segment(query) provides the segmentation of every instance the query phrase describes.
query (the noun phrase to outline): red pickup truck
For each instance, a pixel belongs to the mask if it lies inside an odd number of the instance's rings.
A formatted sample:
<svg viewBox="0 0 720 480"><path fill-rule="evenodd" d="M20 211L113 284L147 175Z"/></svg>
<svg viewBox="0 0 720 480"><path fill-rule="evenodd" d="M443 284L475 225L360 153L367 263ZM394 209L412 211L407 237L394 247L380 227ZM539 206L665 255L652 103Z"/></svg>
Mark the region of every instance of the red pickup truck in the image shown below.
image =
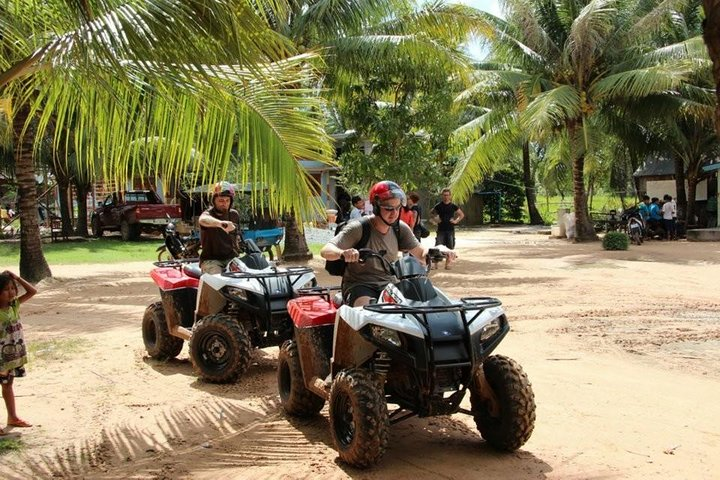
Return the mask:
<svg viewBox="0 0 720 480"><path fill-rule="evenodd" d="M142 232L162 232L169 220L168 218L178 220L182 218L181 206L164 204L155 192L151 190L134 190L125 192L119 192L108 195L102 203L93 213L91 219L92 232L94 236L101 237L105 231L120 231L123 240L137 240Z"/></svg>

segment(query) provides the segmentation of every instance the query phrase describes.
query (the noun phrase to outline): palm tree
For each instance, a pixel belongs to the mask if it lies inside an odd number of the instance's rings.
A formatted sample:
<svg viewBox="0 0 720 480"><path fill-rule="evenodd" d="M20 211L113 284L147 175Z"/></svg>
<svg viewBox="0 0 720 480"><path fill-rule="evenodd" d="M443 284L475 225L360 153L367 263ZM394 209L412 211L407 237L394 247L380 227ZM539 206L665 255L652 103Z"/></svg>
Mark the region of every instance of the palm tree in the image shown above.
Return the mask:
<svg viewBox="0 0 720 480"><path fill-rule="evenodd" d="M506 21L485 13L484 20L493 27L494 34L489 37L491 47L509 68L526 76L519 95L528 100L519 113L518 123L532 141L543 143L559 142L571 158L577 241L597 239L589 217L585 176L586 162L599 142L606 125L605 117L608 111L629 98L640 98L677 87L683 83L692 70L692 63L651 55L656 33L677 13L672 4L659 0L622 2L615 0L506 0ZM468 171L481 170L469 161Z"/></svg>
<svg viewBox="0 0 720 480"><path fill-rule="evenodd" d="M705 20L703 24L703 36L710 58L713 63L713 69L712 73L716 87L716 104L714 118L715 130L720 137L720 0L702 0L705 16Z"/></svg>
<svg viewBox="0 0 720 480"><path fill-rule="evenodd" d="M134 175L159 175L175 179L190 170L199 182L209 183L225 175L232 147L236 143L246 160L242 181L273 186L272 206L279 211L294 207L304 215L318 207L309 202L312 188L295 159L306 158L329 162L332 148L322 128L321 105L315 91L297 86L314 85L315 71L308 66L313 54L295 55L293 44L267 27L262 12L282 14L288 6L272 0L231 0L212 2L149 0L145 2L45 0L7 3L0 7L0 97L12 119L21 214L20 274L34 282L51 274L42 252L35 212L33 145L45 134L52 118L57 120L53 141L72 143L78 158L87 158L91 172L97 156L101 159L104 177L122 182ZM149 169L141 160L138 138L164 138L156 147L157 162ZM200 152L201 161L193 161L192 151ZM37 125L37 131L29 132L28 125Z"/></svg>
<svg viewBox="0 0 720 480"><path fill-rule="evenodd" d="M330 100L341 102L349 97L349 91L355 83L365 81L369 72L374 72L381 66L409 70L418 78L426 72L442 69L449 74L463 75L468 68L467 58L459 51L458 45L466 41L471 33L478 33L477 24L473 19L474 9L460 5L449 5L439 1L419 7L411 0L392 0L380 2L372 0L341 2L333 0L301 0L292 3L292 8L281 15L269 15L268 21L272 28L293 40L300 50L313 49L322 52L323 85ZM291 221L286 224L286 237L297 241L286 241L284 254L298 258L309 254L303 234L295 230L299 222Z"/></svg>

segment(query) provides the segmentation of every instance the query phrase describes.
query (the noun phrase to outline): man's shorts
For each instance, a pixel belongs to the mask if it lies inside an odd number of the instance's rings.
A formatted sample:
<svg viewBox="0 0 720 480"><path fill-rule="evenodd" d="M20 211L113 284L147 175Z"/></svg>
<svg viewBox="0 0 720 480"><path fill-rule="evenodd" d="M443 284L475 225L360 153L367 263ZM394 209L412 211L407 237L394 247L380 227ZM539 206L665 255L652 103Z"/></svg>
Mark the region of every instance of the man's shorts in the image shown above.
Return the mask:
<svg viewBox="0 0 720 480"><path fill-rule="evenodd" d="M361 297L367 296L376 299L379 297L384 287L378 287L360 284L361 285L355 285L343 291L343 303L350 306L353 306L356 300Z"/></svg>
<svg viewBox="0 0 720 480"><path fill-rule="evenodd" d="M201 265L201 269L203 273L214 274L218 274L224 272L230 260L215 260L210 259L202 261Z"/></svg>
<svg viewBox="0 0 720 480"><path fill-rule="evenodd" d="M440 245L444 245L451 250L455 248L455 235L454 231L436 231L436 240L435 244L436 246Z"/></svg>

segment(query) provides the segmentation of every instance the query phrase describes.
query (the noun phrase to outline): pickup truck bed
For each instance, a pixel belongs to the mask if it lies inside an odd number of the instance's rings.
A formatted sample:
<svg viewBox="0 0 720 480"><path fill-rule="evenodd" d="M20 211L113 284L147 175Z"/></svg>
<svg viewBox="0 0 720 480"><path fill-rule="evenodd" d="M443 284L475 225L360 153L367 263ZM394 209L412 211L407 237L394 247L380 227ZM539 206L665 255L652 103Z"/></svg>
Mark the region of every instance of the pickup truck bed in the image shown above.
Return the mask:
<svg viewBox="0 0 720 480"><path fill-rule="evenodd" d="M92 214L91 223L93 235L99 238L106 231L120 231L123 240L137 240L142 232L161 232L171 219L177 220L182 218L181 206L164 204L153 190L134 190L125 192L119 192L108 195L102 203Z"/></svg>

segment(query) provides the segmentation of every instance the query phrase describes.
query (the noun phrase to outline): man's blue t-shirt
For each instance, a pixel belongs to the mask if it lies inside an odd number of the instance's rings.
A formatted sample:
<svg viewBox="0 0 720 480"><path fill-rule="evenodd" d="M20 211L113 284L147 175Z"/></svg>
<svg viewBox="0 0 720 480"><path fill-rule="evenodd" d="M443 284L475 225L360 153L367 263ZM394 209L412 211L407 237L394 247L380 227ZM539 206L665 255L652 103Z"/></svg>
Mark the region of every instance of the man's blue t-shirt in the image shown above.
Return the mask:
<svg viewBox="0 0 720 480"><path fill-rule="evenodd" d="M649 208L649 219L652 220L660 220L662 219L662 215L660 213L660 208L656 203L652 203Z"/></svg>
<svg viewBox="0 0 720 480"><path fill-rule="evenodd" d="M638 207L639 211L639 213L643 221L647 221L649 217L649 206L643 202L642 201Z"/></svg>

